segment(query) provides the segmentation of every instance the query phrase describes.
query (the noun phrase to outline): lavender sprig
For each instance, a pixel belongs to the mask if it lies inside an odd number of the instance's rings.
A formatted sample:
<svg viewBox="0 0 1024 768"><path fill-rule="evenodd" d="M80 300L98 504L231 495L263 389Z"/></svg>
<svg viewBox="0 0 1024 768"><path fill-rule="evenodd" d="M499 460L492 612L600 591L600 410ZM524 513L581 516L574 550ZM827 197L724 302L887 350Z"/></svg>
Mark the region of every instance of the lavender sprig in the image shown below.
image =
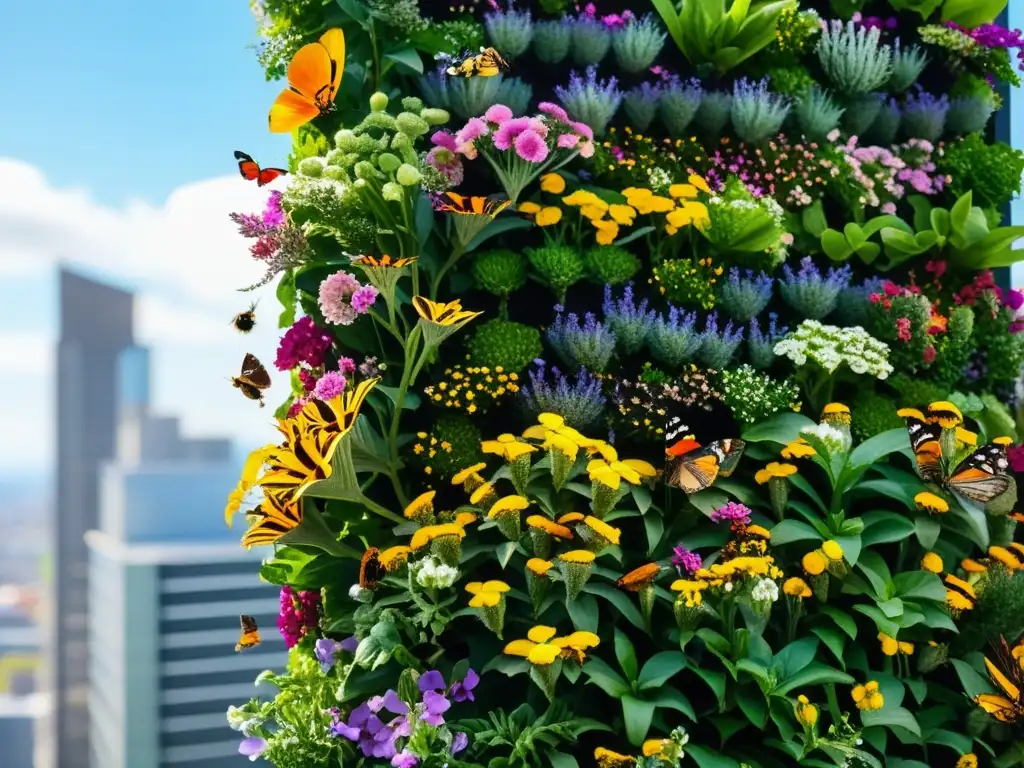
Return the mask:
<svg viewBox="0 0 1024 768"><path fill-rule="evenodd" d="M572 313L565 315L561 306L556 306L556 318L554 324L547 331L546 338L561 359L568 365L574 368L583 368L600 373L605 372L616 347L616 336L609 327L598 321L593 313L586 313L582 326L578 314Z"/></svg>
<svg viewBox="0 0 1024 768"><path fill-rule="evenodd" d="M659 105L663 90L660 84L651 84L645 82L631 89L625 93L623 100L623 107L630 124L635 130L646 131L658 113Z"/></svg>
<svg viewBox="0 0 1024 768"><path fill-rule="evenodd" d="M595 135L602 135L621 104L623 93L618 87L618 80L613 76L605 80L598 80L596 67L587 67L584 77L575 71L570 74L569 86L555 86L555 93L559 100L573 118L590 126Z"/></svg>
<svg viewBox="0 0 1024 768"><path fill-rule="evenodd" d="M578 429L590 428L599 423L604 414L606 400L600 379L580 368L572 382L555 366L550 366L550 382L546 362L541 359L534 359L536 369L529 372L530 385L521 390L521 397L524 407L534 416L547 412L561 415L568 424Z"/></svg>
<svg viewBox="0 0 1024 768"><path fill-rule="evenodd" d="M771 92L768 88L769 78L754 82L742 77L734 83L731 117L734 129L741 139L749 143L757 143L777 134L790 111L791 103L786 97Z"/></svg>
<svg viewBox="0 0 1024 768"><path fill-rule="evenodd" d="M730 319L720 332L718 325L718 314L716 310L706 317L705 329L701 334L701 344L699 352L700 360L709 368L721 370L728 366L744 336L744 331L742 327L735 327Z"/></svg>
<svg viewBox="0 0 1024 768"><path fill-rule="evenodd" d="M740 322L746 322L760 314L772 298L774 280L763 271L756 274L749 269L742 273L734 266L729 272L728 279L722 286L720 290L719 303L730 317Z"/></svg>
<svg viewBox="0 0 1024 768"><path fill-rule="evenodd" d="M704 93L700 81L694 78L683 82L678 76L673 76L664 84L659 105L659 114L670 135L683 135L698 112Z"/></svg>
<svg viewBox="0 0 1024 768"><path fill-rule="evenodd" d="M654 357L667 364L670 368L677 369L687 362L692 362L702 344L702 336L695 328L696 312L688 313L670 304L668 316L659 316L649 329L648 345Z"/></svg>
<svg viewBox="0 0 1024 768"><path fill-rule="evenodd" d="M840 268L830 268L824 277L809 256L801 260L799 272L794 273L788 264L783 267L784 277L779 282L781 297L795 310L806 318L816 320L822 319L835 309L839 293L848 286L852 273L852 268L848 264Z"/></svg>
<svg viewBox="0 0 1024 768"><path fill-rule="evenodd" d="M631 355L640 351L647 339L652 325L657 317L655 310L648 310L648 300L643 298L637 306L634 299L633 285L631 281L625 286L622 297L617 300L613 299L611 286L605 285L603 308L606 322L614 334L618 350L623 355Z"/></svg>
<svg viewBox="0 0 1024 768"><path fill-rule="evenodd" d="M775 360L774 345L789 332L788 326L778 326L776 313L769 313L767 332L762 333L759 321L756 317L750 321L747 345L749 357L752 365L756 368L763 370L769 369Z"/></svg>
<svg viewBox="0 0 1024 768"><path fill-rule="evenodd" d="M902 130L906 137L922 139L932 142L938 141L944 131L947 117L950 107L950 102L947 94L942 94L940 98L917 87L916 92L907 95L903 110Z"/></svg>

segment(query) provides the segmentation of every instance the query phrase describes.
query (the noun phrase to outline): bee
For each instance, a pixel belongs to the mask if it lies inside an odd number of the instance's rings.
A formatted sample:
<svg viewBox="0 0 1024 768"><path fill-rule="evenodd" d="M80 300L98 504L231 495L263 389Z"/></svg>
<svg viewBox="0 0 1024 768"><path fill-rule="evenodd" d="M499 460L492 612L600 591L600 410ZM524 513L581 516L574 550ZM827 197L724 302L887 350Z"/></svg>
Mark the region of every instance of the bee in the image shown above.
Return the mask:
<svg viewBox="0 0 1024 768"><path fill-rule="evenodd" d="M450 76L463 76L467 78L472 76L491 77L510 69L508 62L492 47L485 48L481 47L479 53L474 55L466 55L452 60L445 72Z"/></svg>
<svg viewBox="0 0 1024 768"><path fill-rule="evenodd" d="M262 390L268 389L271 385L271 379L263 364L253 355L247 353L244 358L239 376L230 378L233 386L240 389L246 398L259 401L261 407L265 406Z"/></svg>
<svg viewBox="0 0 1024 768"><path fill-rule="evenodd" d="M256 323L255 318L255 310L258 302L253 302L250 306L248 310L237 314L231 321L236 330L242 333L249 333L254 327Z"/></svg>

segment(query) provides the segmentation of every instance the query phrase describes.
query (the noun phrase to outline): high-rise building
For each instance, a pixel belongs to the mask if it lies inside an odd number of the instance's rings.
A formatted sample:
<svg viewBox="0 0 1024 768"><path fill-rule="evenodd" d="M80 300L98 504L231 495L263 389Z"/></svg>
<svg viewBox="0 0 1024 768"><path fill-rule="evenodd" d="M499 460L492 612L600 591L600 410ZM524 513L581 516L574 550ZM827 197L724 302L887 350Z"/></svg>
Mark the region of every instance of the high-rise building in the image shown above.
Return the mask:
<svg viewBox="0 0 1024 768"><path fill-rule="evenodd" d="M50 721L43 730L48 736L42 763L57 768L86 768L88 757L89 724L87 706L87 597L88 553L83 535L97 525L99 466L114 455L119 354L133 342L133 294L61 268L59 275L60 335L57 350L56 381L56 432L52 438L56 453L56 494L52 519L52 572L46 619L47 656L45 688L50 694Z"/></svg>
<svg viewBox="0 0 1024 768"><path fill-rule="evenodd" d="M226 768L248 764L237 751L240 738L226 726L227 706L241 704L258 693L252 682L261 670L281 665L284 647L274 625L278 609L277 591L258 580L259 553L241 549L238 531L227 530L222 514L227 493L236 483L240 467L227 440L184 440L175 418L151 415L148 408L148 358L146 350L130 346L120 357L121 394L115 458L101 466L98 528L85 535L89 550L89 706L91 718L90 768ZM262 645L243 654L234 652L240 614L253 615L265 630Z"/></svg>

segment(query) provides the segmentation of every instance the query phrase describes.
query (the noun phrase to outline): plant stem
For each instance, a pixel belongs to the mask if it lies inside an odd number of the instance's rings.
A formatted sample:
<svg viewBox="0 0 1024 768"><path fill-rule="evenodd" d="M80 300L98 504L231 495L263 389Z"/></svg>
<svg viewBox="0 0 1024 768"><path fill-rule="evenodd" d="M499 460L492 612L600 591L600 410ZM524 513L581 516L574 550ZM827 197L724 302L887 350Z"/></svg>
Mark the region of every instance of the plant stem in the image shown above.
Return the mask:
<svg viewBox="0 0 1024 768"><path fill-rule="evenodd" d="M437 300L437 294L441 281L444 276L464 254L464 250L465 246L459 242L456 242L451 255L434 278L431 284L430 295L431 300Z"/></svg>

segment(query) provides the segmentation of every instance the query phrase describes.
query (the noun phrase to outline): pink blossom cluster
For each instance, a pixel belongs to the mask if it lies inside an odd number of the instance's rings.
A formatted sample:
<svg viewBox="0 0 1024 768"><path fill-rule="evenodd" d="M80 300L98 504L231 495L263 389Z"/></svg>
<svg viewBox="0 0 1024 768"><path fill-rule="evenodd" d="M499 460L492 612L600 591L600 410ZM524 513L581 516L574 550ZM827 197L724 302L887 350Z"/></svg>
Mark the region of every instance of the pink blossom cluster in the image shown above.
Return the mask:
<svg viewBox="0 0 1024 768"><path fill-rule="evenodd" d="M352 275L342 270L322 280L319 289L319 306L327 322L338 325L351 325L359 315L367 313L379 295L377 289L370 285L364 286Z"/></svg>
<svg viewBox="0 0 1024 768"><path fill-rule="evenodd" d="M908 186L919 194L934 195L943 190L948 179L935 173L937 168L931 157L935 150L931 142L921 139L913 139L892 149L878 146L858 146L858 137L853 136L844 144L838 145L855 183L863 189L859 202L867 207L878 208L885 214L895 214L896 202L907 194ZM837 136L835 131L830 137Z"/></svg>
<svg viewBox="0 0 1024 768"><path fill-rule="evenodd" d="M286 585L281 588L280 599L280 610L277 622L278 628L285 642L286 648L292 648L305 636L310 629L318 627L321 601L319 591L296 591Z"/></svg>
<svg viewBox="0 0 1024 768"><path fill-rule="evenodd" d="M586 124L570 120L564 109L554 103L542 102L539 106L542 115L515 117L507 106L499 104L491 106L482 117L471 117L464 126L454 134L443 130L434 133L431 140L435 147L471 160L477 157L481 149L492 149L502 152L514 151L519 158L527 162L537 164L545 162L555 149L577 150L582 157L589 158L594 154L593 132Z"/></svg>
<svg viewBox="0 0 1024 768"><path fill-rule="evenodd" d="M296 321L285 333L280 340L274 365L278 370L287 371L304 364L312 368L316 368L323 365L326 352L332 347L333 339L329 333L317 327L312 318L305 316Z"/></svg>
<svg viewBox="0 0 1024 768"><path fill-rule="evenodd" d="M608 14L598 17L596 6L592 1L582 7L578 4L574 7L580 16L601 21L608 29L619 29L625 26L636 18L632 11L626 9L621 14L617 13Z"/></svg>
<svg viewBox="0 0 1024 768"><path fill-rule="evenodd" d="M244 237L257 240L250 247L250 252L255 259L266 261L272 258L280 248L280 231L286 227L286 217L281 206L282 192L273 190L269 196L263 213L256 215L252 214L230 213L229 218L239 227L239 233Z"/></svg>

